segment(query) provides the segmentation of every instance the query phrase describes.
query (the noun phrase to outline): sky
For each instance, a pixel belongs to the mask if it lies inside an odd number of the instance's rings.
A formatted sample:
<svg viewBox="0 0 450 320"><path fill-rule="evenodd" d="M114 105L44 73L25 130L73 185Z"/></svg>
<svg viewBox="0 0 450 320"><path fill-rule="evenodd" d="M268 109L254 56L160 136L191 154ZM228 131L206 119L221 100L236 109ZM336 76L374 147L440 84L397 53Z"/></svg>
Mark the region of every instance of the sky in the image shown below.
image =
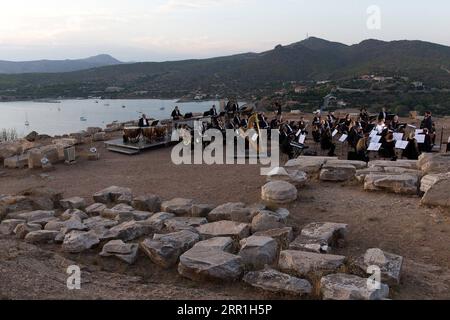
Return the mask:
<svg viewBox="0 0 450 320"><path fill-rule="evenodd" d="M306 39L307 35L348 44L354 44L369 38L385 40L421 40L450 45L450 1L446 0L279 0L74 0L1 0L0 13L0 60L75 59L104 53L109 54L122 61L159 61L211 57L246 52L259 52L271 49L279 44L285 45Z"/></svg>

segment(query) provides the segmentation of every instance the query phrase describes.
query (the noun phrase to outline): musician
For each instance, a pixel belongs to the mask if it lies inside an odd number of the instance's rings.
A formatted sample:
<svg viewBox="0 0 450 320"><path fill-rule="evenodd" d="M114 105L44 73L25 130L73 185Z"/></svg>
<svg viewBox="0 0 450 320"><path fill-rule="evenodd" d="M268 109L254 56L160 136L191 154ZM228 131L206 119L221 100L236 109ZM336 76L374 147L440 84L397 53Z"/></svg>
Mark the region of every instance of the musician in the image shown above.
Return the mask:
<svg viewBox="0 0 450 320"><path fill-rule="evenodd" d="M278 118L273 118L270 123L270 128L273 129L278 129L280 125L280 122Z"/></svg>
<svg viewBox="0 0 450 320"><path fill-rule="evenodd" d="M239 114L236 113L233 118L233 125L236 127L240 127L241 121L240 116L239 118Z"/></svg>
<svg viewBox="0 0 450 320"><path fill-rule="evenodd" d="M384 107L383 107L381 112L380 113L378 117L378 121L384 120L384 122L387 118L386 108Z"/></svg>
<svg viewBox="0 0 450 320"><path fill-rule="evenodd" d="M419 144L419 151L422 153L428 153L432 152L433 145L432 144L432 138L427 128L425 128L424 127L423 132L425 136L425 141L423 144Z"/></svg>
<svg viewBox="0 0 450 320"><path fill-rule="evenodd" d="M259 120L259 127L262 129L268 129L270 127L268 122L267 121L265 116L264 113L263 113L258 116Z"/></svg>
<svg viewBox="0 0 450 320"><path fill-rule="evenodd" d="M322 150L329 150L328 155L328 156L332 157L335 156L335 152L336 146L333 142L332 139L332 133L330 128L329 127L324 129L321 135L321 146Z"/></svg>
<svg viewBox="0 0 450 320"><path fill-rule="evenodd" d="M183 116L180 111L178 107L179 106L176 106L171 115L172 119L175 121L177 121L183 118Z"/></svg>
<svg viewBox="0 0 450 320"><path fill-rule="evenodd" d="M209 112L210 114L210 116L215 117L219 116L218 115L218 113L215 105L213 105Z"/></svg>
<svg viewBox="0 0 450 320"><path fill-rule="evenodd" d="M431 143L434 144L436 135L435 134L436 131L434 122L432 118L432 114L430 111L426 111L425 114L424 119L421 123L420 129L427 129L431 139Z"/></svg>
<svg viewBox="0 0 450 320"><path fill-rule="evenodd" d="M138 126L141 128L148 127L150 127L149 121L144 113L140 119L139 118L139 122Z"/></svg>
<svg viewBox="0 0 450 320"><path fill-rule="evenodd" d="M393 131L394 132L398 132L399 128L400 128L400 124L398 115L395 115L393 120L390 122L389 126L389 130Z"/></svg>
<svg viewBox="0 0 450 320"><path fill-rule="evenodd" d="M329 124L330 127L334 127L333 126L337 119L334 114L334 112L330 111L329 111L327 116L327 120Z"/></svg>
<svg viewBox="0 0 450 320"><path fill-rule="evenodd" d="M392 131L391 133L387 128L382 132L382 137L380 141L382 145L382 150L381 148L379 152L380 156L383 156L387 158L391 158L392 161L396 161L397 157L395 151L395 143L396 145L393 135Z"/></svg>
<svg viewBox="0 0 450 320"><path fill-rule="evenodd" d="M360 117L362 122L369 123L370 118L369 113L368 113L366 108L364 107L360 109Z"/></svg>
<svg viewBox="0 0 450 320"><path fill-rule="evenodd" d="M279 141L280 149L283 153L288 155L289 159L293 159L293 149L290 143L291 142L291 138L289 133L287 132L289 131L286 124L285 124L283 125L282 125L280 130Z"/></svg>
<svg viewBox="0 0 450 320"><path fill-rule="evenodd" d="M356 150L358 157L361 161L368 162L369 162L368 152L367 150L369 145L370 139L369 134L370 133L366 132L361 139L359 139L358 143L357 141Z"/></svg>
<svg viewBox="0 0 450 320"><path fill-rule="evenodd" d="M377 124L376 127L375 127L379 135L380 134L386 129L386 127L384 119L380 119Z"/></svg>
<svg viewBox="0 0 450 320"><path fill-rule="evenodd" d="M241 118L240 127L245 128L247 128L249 124L248 121L248 115L244 115L242 119Z"/></svg>
<svg viewBox="0 0 450 320"><path fill-rule="evenodd" d="M413 132L411 132L407 140L409 142L407 146L403 151L402 154L402 158L406 158L409 160L418 160L419 155L419 151L417 146L417 142L415 138L415 133Z"/></svg>
<svg viewBox="0 0 450 320"><path fill-rule="evenodd" d="M317 112L313 115L315 115L313 119L313 125L320 125L321 121L321 117L320 112Z"/></svg>

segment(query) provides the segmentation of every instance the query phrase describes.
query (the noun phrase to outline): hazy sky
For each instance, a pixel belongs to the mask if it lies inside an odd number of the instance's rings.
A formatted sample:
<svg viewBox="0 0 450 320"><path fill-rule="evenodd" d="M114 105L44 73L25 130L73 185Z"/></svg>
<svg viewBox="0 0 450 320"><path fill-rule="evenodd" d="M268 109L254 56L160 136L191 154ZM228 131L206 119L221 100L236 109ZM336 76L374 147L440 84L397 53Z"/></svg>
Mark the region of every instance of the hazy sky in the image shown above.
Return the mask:
<svg viewBox="0 0 450 320"><path fill-rule="evenodd" d="M200 58L252 51L256 52L270 49L279 44L287 44L302 40L308 35L351 44L357 43L364 39L375 38L385 40L418 39L450 45L450 1L446 0L309 0L124 0L2 0L0 10L0 60L21 60L78 58L104 53L108 53L123 61L157 61L196 57ZM371 5L377 5L381 11L380 29L369 29L366 24L369 17L367 10Z"/></svg>

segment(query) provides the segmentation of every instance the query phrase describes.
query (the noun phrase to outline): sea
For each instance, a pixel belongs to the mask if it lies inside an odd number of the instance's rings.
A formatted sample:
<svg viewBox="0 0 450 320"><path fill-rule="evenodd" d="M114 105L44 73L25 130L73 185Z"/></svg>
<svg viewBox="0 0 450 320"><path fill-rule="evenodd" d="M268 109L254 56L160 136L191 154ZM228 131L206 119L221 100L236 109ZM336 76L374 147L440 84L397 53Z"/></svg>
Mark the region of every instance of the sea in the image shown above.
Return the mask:
<svg viewBox="0 0 450 320"><path fill-rule="evenodd" d="M180 103L175 100L144 99L140 100L106 100L85 99L81 100L58 100L60 104L53 101L37 102L32 101L16 102L0 102L0 131L14 129L20 138L33 131L53 136L78 132L89 127L106 127L106 125L115 121L122 122L139 119L143 113L149 118L160 119L169 119L174 107L178 106L182 114L208 111L215 104L219 110L219 101L186 102Z"/></svg>

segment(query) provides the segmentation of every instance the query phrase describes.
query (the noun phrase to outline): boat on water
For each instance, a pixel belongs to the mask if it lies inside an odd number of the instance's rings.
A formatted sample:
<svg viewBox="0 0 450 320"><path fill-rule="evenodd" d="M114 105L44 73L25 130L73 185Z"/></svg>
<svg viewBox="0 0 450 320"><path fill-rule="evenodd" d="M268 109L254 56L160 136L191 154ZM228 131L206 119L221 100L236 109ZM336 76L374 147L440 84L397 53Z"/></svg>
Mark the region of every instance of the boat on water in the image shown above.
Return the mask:
<svg viewBox="0 0 450 320"><path fill-rule="evenodd" d="M30 126L30 124L28 120L28 116L26 113L25 117L26 121L25 119L25 126L28 127Z"/></svg>
<svg viewBox="0 0 450 320"><path fill-rule="evenodd" d="M125 109L127 107L124 105L121 107Z"/></svg>
<svg viewBox="0 0 450 320"><path fill-rule="evenodd" d="M104 104L104 106L110 106L110 104Z"/></svg>
<svg viewBox="0 0 450 320"><path fill-rule="evenodd" d="M165 110L165 107L161 107L160 110L163 111Z"/></svg>
<svg viewBox="0 0 450 320"><path fill-rule="evenodd" d="M84 122L87 121L86 117L82 117L84 116L80 117L80 121Z"/></svg>

